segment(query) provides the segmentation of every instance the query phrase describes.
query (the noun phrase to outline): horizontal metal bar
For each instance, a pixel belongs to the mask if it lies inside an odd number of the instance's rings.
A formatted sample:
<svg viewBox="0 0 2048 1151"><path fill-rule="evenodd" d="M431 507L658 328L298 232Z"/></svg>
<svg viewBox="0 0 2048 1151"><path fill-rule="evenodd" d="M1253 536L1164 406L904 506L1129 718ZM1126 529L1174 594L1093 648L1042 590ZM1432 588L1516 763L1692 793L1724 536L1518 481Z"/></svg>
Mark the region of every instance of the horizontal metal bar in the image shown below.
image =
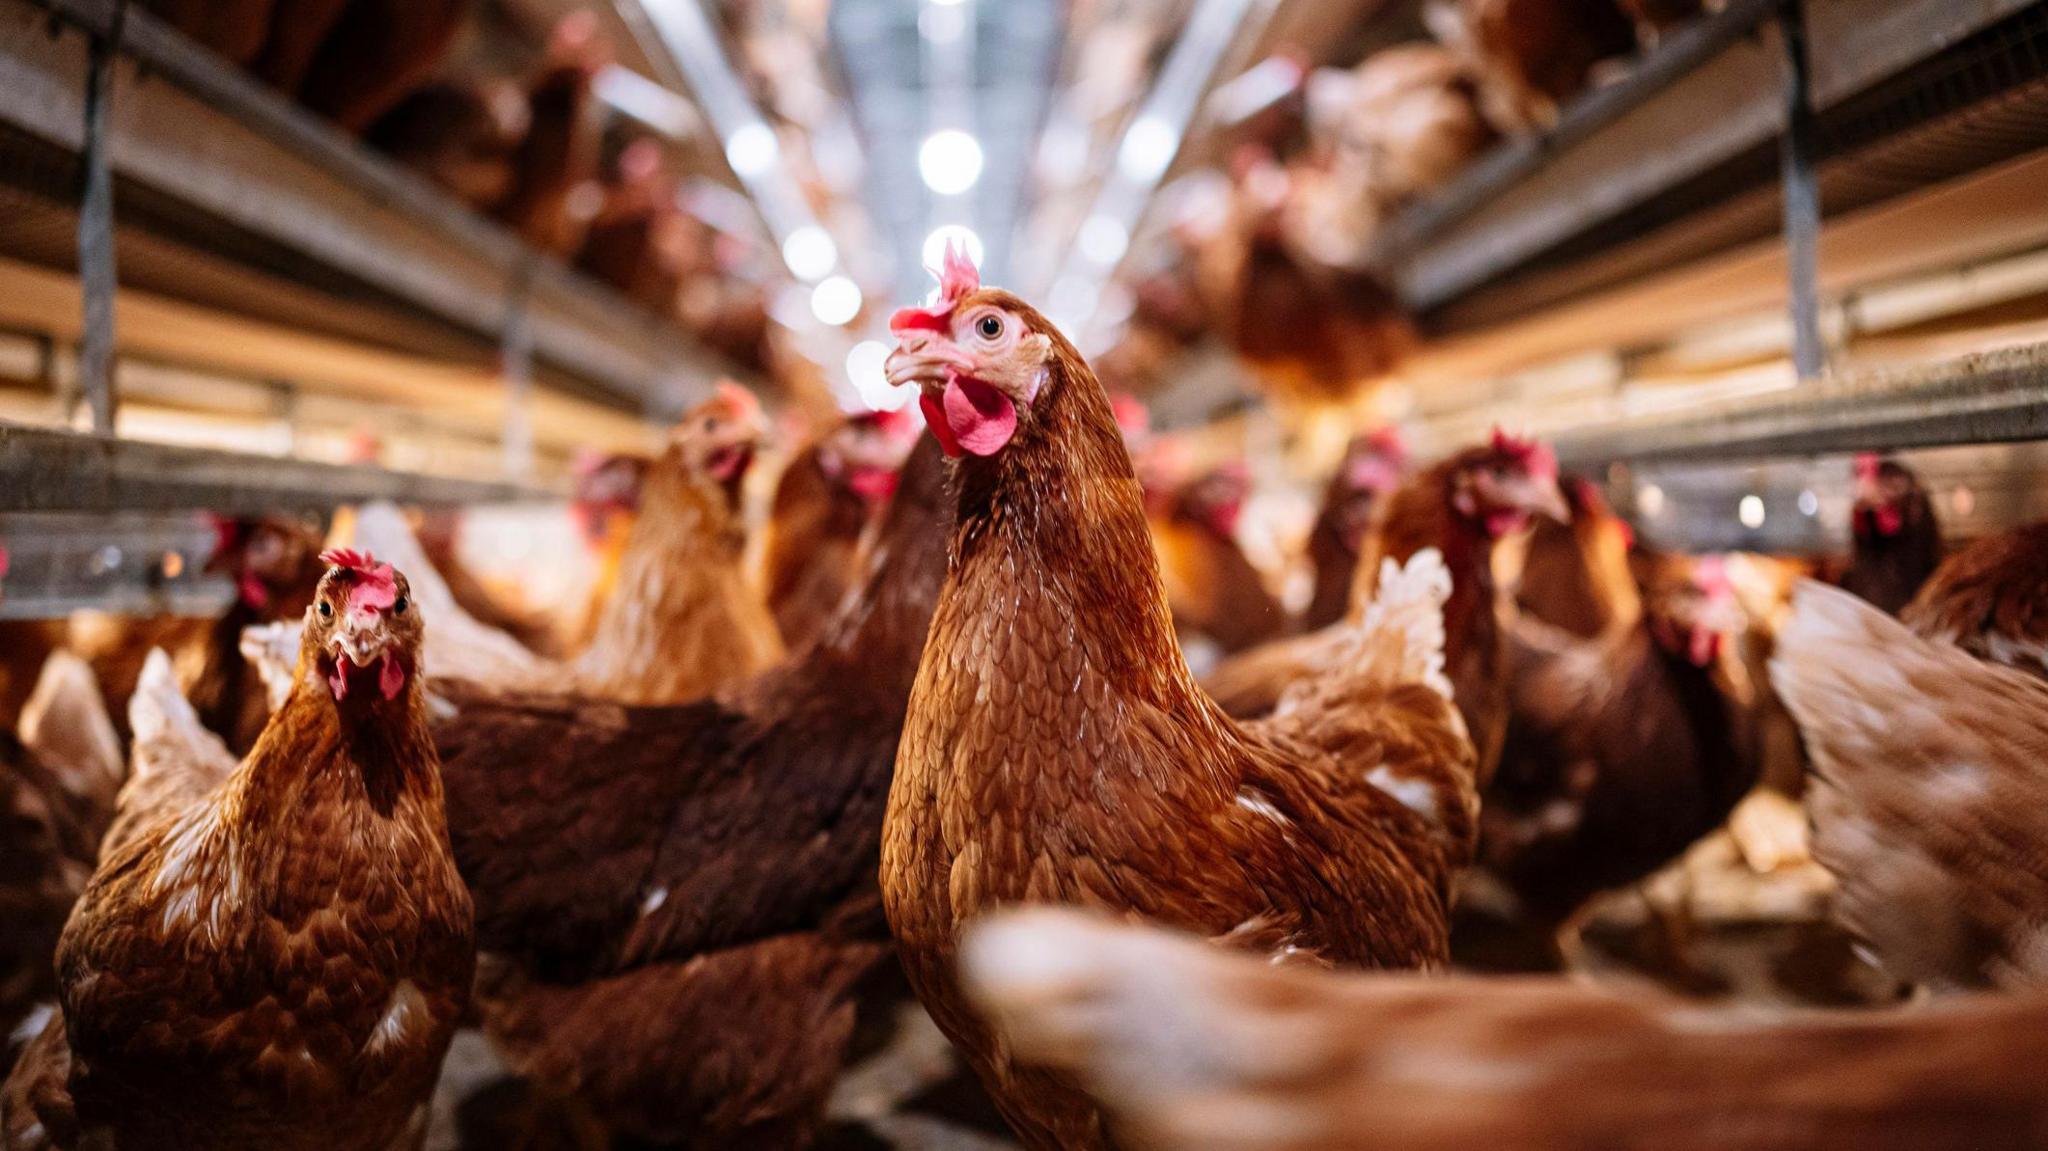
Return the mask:
<svg viewBox="0 0 2048 1151"><path fill-rule="evenodd" d="M502 330L507 290L520 265L537 260L547 271L534 277L530 304L539 361L597 386L623 409L668 415L680 383L686 400L716 377L750 378L670 323L603 284L535 252L515 235L181 36L151 15L131 8L125 15L120 54L144 68L122 91L112 155L116 176L145 184L263 240L303 254L441 320L491 340ZM116 0L31 0L35 6L93 37L112 27ZM70 147L71 138L48 132L48 113L0 100L0 118ZM55 68L63 53L22 45L5 64L15 73ZM0 0L14 14L30 7L28 0ZM62 91L67 81L40 90Z"/></svg>
<svg viewBox="0 0 2048 1151"><path fill-rule="evenodd" d="M0 424L0 512L201 509L238 514L331 507L380 499L404 504L459 505L551 501L561 494L516 484L461 480L359 466L346 466L109 438L67 431Z"/></svg>
<svg viewBox="0 0 2048 1151"><path fill-rule="evenodd" d="M1556 130L1499 145L1443 191L1409 208L1388 225L1367 262L1393 282L1409 307L1425 311L1442 307L1512 274L1531 261L1776 138L1783 126L1777 55L1747 41L1753 35L1768 39L1775 0L1739 0L1644 58L1629 78L1584 94L1568 105ZM1813 108L1824 113L1860 92L1937 56L1953 44L2012 15L2029 0L1827 0L1808 9Z"/></svg>
<svg viewBox="0 0 2048 1151"><path fill-rule="evenodd" d="M1392 220L1377 239L1371 263L1386 268L1490 202L1543 166L1549 156L1583 141L1658 94L1739 39L1749 35L1775 12L1782 0L1736 0L1724 10L1677 32L1644 57L1624 80L1592 90L1570 104L1552 128L1540 134L1510 139L1495 147L1438 194L1420 202Z"/></svg>
<svg viewBox="0 0 2048 1151"><path fill-rule="evenodd" d="M1554 443L1559 457L1572 467L1589 468L1620 461L1665 462L1752 459L2048 440L2048 345L2030 345L1911 368L1850 372L1809 383L1772 398L1720 404L1682 416L1619 422L1560 434Z"/></svg>

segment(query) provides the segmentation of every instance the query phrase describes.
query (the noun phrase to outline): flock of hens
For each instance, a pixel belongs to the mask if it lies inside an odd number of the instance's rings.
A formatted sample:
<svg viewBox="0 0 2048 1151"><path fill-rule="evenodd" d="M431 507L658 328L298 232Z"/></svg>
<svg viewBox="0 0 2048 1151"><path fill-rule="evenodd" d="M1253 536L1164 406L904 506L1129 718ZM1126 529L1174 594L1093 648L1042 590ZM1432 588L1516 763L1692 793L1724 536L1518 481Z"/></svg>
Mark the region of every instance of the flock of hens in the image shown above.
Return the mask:
<svg viewBox="0 0 2048 1151"><path fill-rule="evenodd" d="M221 619L6 624L0 748L0 1024L9 1031L0 1149L804 1147L1259 1148L2034 1148L2048 1143L2048 1101L2031 1072L2048 958L2048 660L2048 524L1946 547L1927 492L1894 460L1858 460L1853 554L1809 563L1654 552L1542 443L1503 433L1426 463L1389 430L1360 436L1333 475L1305 557L1315 588L1304 613L1284 611L1235 541L1247 480L1237 468L1167 484L1169 449L1042 314L949 251L933 299L893 316L889 381L916 389L921 413L853 416L793 454L756 541L742 494L769 427L751 394L725 386L672 429L662 454L591 470L577 505L600 575L587 607L537 629L458 563L445 525L372 504L323 533L289 518L223 521L212 563L237 593ZM1728 826L1748 867L1817 872L1838 950L1881 992L1815 992L1810 1010L1756 1009L1587 975L1594 908L1672 874ZM219 46L346 125L372 130L401 100L462 100L416 86L417 61L369 61L363 44L433 46L446 3L281 4L274 34ZM554 195L518 160L508 184L474 169L477 201L546 235ZM587 98L574 81L542 80L520 156L553 148L545 111ZM1665 967L1683 969L1690 924L1667 906L1651 917ZM182 22L241 6L162 2ZM903 1105L942 1092L946 1123ZM330 8L319 35L287 26Z"/></svg>

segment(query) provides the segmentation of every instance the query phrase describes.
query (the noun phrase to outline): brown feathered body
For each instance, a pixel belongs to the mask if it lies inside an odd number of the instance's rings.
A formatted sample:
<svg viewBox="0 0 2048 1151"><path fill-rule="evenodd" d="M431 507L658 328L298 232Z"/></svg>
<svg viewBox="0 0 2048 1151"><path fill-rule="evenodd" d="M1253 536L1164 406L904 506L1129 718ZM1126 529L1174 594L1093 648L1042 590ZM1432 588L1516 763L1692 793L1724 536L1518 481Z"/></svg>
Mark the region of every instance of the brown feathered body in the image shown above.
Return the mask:
<svg viewBox="0 0 2048 1151"><path fill-rule="evenodd" d="M1464 57L1477 82L1481 107L1497 128L1508 133L1525 133L1552 126L1563 103L1586 88L1597 63L1631 53L1637 44L1634 24L1612 0L1448 0L1437 19L1440 35Z"/></svg>
<svg viewBox="0 0 2048 1151"><path fill-rule="evenodd" d="M1869 944L1892 975L1938 987L2036 986L2047 980L2048 832L2048 683L2043 683L2037 627L2048 600L2034 560L2045 530L2037 526L1979 542L1947 560L1900 622L1841 590L1802 583L1771 666L1772 681L1798 724L1812 763L1807 804L1814 826L1813 856L1837 878L1836 917Z"/></svg>
<svg viewBox="0 0 2048 1151"><path fill-rule="evenodd" d="M1730 622L1706 619L1684 574L1654 591L1648 619L1587 640L1526 618L1515 621L1510 636L1510 717L1500 769L1484 794L1481 861L1514 891L1531 917L1554 928L1600 891L1638 881L1673 859L1722 822L1758 779L1761 756L1750 684L1732 645Z"/></svg>
<svg viewBox="0 0 2048 1151"><path fill-rule="evenodd" d="M572 697L498 696L447 684L458 713L436 727L445 761L457 855L478 900L482 944L493 955L483 987L485 1024L514 1067L624 1134L692 1147L799 1146L818 1121L853 1027L849 985L887 952L874 885L883 809L908 695L945 564L941 467L931 444L907 465L903 483L863 560L862 585L817 642L782 665L719 695L687 706L636 708Z"/></svg>
<svg viewBox="0 0 2048 1151"><path fill-rule="evenodd" d="M145 6L178 31L235 65L248 65L263 48L269 33L275 0L148 0Z"/></svg>
<svg viewBox="0 0 2048 1151"><path fill-rule="evenodd" d="M1171 612L1177 628L1204 636L1226 653L1233 653L1274 638L1286 629L1286 613L1238 542L1233 528L1242 492L1219 494L1211 489L1218 481L1212 476L1187 485L1175 494L1168 514L1151 522ZM1223 480L1224 485L1235 486L1236 480Z"/></svg>
<svg viewBox="0 0 2048 1151"><path fill-rule="evenodd" d="M1493 571L1493 553L1499 537L1486 526L1487 511L1468 502L1475 473L1519 466L1495 448L1479 447L1456 454L1413 476L1381 503L1357 566L1351 612L1354 620L1375 590L1383 560L1404 563L1426 547L1440 550L1454 585L1445 611L1446 667L1460 711L1479 755L1482 782L1489 777L1498 761L1508 713L1507 647L1503 619L1506 608ZM1227 713L1244 719L1269 714L1292 684L1332 671L1342 652L1345 623L1318 631L1274 641L1226 660L1204 678L1204 686Z"/></svg>
<svg viewBox="0 0 2048 1151"><path fill-rule="evenodd" d="M598 612L590 640L570 665L570 681L580 693L630 704L676 703L694 699L773 666L784 650L775 622L744 568L745 536L735 479L723 480L697 465L687 444L674 444L648 469L640 497L640 510L628 533L611 593Z"/></svg>
<svg viewBox="0 0 2048 1151"><path fill-rule="evenodd" d="M408 673L395 695L379 692L375 672L356 672L346 701L329 696L328 626L310 626L302 650L299 683L245 761L220 778L225 761L172 763L156 774L139 770L122 796L122 817L104 842L100 865L66 928L58 953L61 1009L18 1066L8 1088L7 1146L233 1149L383 1149L411 1123L429 1095L468 994L475 961L471 906L449 851L441 788L419 677ZM391 617L401 666L417 670L418 612ZM321 596L341 598L351 585L331 575Z"/></svg>
<svg viewBox="0 0 2048 1151"><path fill-rule="evenodd" d="M347 0L308 59L295 93L307 107L331 120L344 131L359 135L434 75L452 47L472 7L472 0ZM313 7L325 16L325 0L315 0Z"/></svg>
<svg viewBox="0 0 2048 1151"><path fill-rule="evenodd" d="M1520 613L1578 638L1591 639L1629 628L1641 617L1642 603L1629 560L1634 534L1627 524L1610 510L1595 487L1579 476L1566 476L1559 483L1570 511L1569 523L1539 520L1526 538L1521 554L1520 570L1514 582L1514 598Z"/></svg>
<svg viewBox="0 0 2048 1151"><path fill-rule="evenodd" d="M963 926L996 907L1017 902L1075 903L1158 920L1270 955L1366 966L1427 967L1444 961L1450 881L1471 848L1472 751L1448 702L1408 661L1432 656L1404 646L1401 627L1359 637L1354 677L1332 676L1275 721L1247 727L1230 720L1194 683L1176 644L1138 487L1106 393L1075 351L1042 317L1007 292L974 291L958 308L998 307L1049 342L1044 384L1006 448L961 461L949 573L912 695L881 850L885 909L912 985L932 1016L961 1049L1028 1147L1106 1147L1108 1138L1097 1106L1068 1079L1016 1065L962 995L954 963ZM1407 621L1433 636L1440 598L1427 598ZM1366 781L1369 776L1408 795L1413 808Z"/></svg>
<svg viewBox="0 0 2048 1151"><path fill-rule="evenodd" d="M1930 1007L1770 1018L1708 1011L1689 1001L1614 992L1558 979L1425 979L1281 969L1166 934L1034 911L987 928L969 951L969 978L1019 1057L1074 1072L1111 1104L1133 1145L1203 1151L1428 1151L1479 1147L1545 1151L1639 1147L1726 1151L2019 1151L2039 1145L2048 1117L2034 1062L2048 1052L2048 996L1984 997Z"/></svg>
<svg viewBox="0 0 2048 1151"><path fill-rule="evenodd" d="M274 621L300 619L312 602L325 567L319 561L322 536L314 525L277 516L221 528L225 543L208 565L231 576L237 588L237 599L210 628L204 661L186 691L204 726L220 734L237 754L250 749L268 722L269 710L258 670L244 656L239 642L245 629Z"/></svg>
<svg viewBox="0 0 2048 1151"><path fill-rule="evenodd" d="M1942 562L1943 543L1940 525L1931 497L1915 473L1892 460L1872 460L1858 463L1865 471L1858 479L1859 492L1851 514L1852 553L1849 568L1842 574L1841 587L1895 615L1902 611Z"/></svg>
<svg viewBox="0 0 2048 1151"><path fill-rule="evenodd" d="M505 200L514 182L513 158L526 127L525 95L512 85L445 82L431 83L410 94L375 122L366 137L369 144L420 174L477 212L487 211Z"/></svg>
<svg viewBox="0 0 2048 1151"><path fill-rule="evenodd" d="M819 441L798 454L780 477L772 507L764 563L767 599L785 641L794 648L817 634L835 615L858 575L856 560L863 532L874 516L872 502L829 474L823 460L824 444Z"/></svg>
<svg viewBox="0 0 2048 1151"><path fill-rule="evenodd" d="M601 108L592 89L595 67L586 60L567 60L554 63L532 81L527 92L529 110L527 131L512 155L512 181L505 197L492 213L538 249L566 258L578 252L587 221L571 211L571 196L584 185L596 186L602 139Z"/></svg>
<svg viewBox="0 0 2048 1151"><path fill-rule="evenodd" d="M2048 577L2048 522L1988 536L1956 552L1933 572L1901 614L1902 622L1924 639L1955 644L1976 657L2048 678Z"/></svg>
<svg viewBox="0 0 2048 1151"><path fill-rule="evenodd" d="M66 652L49 658L21 715L19 733L0 728L0 922L8 926L0 935L0 1034L11 1035L30 1008L55 998L55 949L68 914L93 873L100 839L112 819L124 769L119 743L89 668Z"/></svg>

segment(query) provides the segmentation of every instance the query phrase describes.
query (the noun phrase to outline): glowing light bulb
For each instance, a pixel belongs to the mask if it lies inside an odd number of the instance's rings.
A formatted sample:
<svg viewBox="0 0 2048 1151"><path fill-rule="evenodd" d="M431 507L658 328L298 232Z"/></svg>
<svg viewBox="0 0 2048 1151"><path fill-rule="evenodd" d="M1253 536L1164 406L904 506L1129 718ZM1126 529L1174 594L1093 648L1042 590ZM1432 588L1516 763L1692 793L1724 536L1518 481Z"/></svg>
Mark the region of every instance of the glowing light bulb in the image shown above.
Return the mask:
<svg viewBox="0 0 2048 1151"><path fill-rule="evenodd" d="M1752 494L1741 497L1737 513L1739 522L1746 528L1753 530L1760 528L1766 522L1766 510L1764 502L1760 496Z"/></svg>
<svg viewBox="0 0 2048 1151"><path fill-rule="evenodd" d="M983 152L978 142L973 136L961 131L949 129L935 132L926 138L919 150L919 169L924 182L935 192L945 195L963 194L976 184L983 168Z"/></svg>
<svg viewBox="0 0 2048 1151"><path fill-rule="evenodd" d="M836 245L828 233L819 225L808 224L797 228L784 239L781 250L784 262L794 276L805 281L816 281L830 274L837 263Z"/></svg>
<svg viewBox="0 0 2048 1151"><path fill-rule="evenodd" d="M843 325L853 320L859 313L863 299L860 289L852 280L844 276L832 276L820 282L812 292L811 303L813 315L822 323L833 326Z"/></svg>
<svg viewBox="0 0 2048 1151"><path fill-rule="evenodd" d="M759 177L772 169L779 157L779 144L773 131L764 123L755 121L744 125L734 131L725 141L725 152L728 163L735 173L744 178Z"/></svg>

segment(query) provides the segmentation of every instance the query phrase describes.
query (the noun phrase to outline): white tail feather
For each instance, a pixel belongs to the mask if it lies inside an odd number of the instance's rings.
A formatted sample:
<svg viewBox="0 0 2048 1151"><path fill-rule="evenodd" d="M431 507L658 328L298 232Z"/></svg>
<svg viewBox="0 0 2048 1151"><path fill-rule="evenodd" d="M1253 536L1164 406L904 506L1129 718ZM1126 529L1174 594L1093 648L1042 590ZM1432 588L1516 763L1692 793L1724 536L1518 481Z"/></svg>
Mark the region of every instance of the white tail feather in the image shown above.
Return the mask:
<svg viewBox="0 0 2048 1151"><path fill-rule="evenodd" d="M448 585L418 543L405 516L396 506L381 501L363 505L356 513L352 545L391 565L406 576L413 602L420 608L426 631L423 661L428 676L448 676L501 686L540 687L559 680L559 670L537 656L510 635L475 619L460 607Z"/></svg>
<svg viewBox="0 0 2048 1151"><path fill-rule="evenodd" d="M1452 592L1452 578L1437 548L1421 549L1403 566L1391 558L1383 559L1375 595L1357 622L1344 628L1345 666L1379 683L1421 682L1449 699L1453 688L1445 673L1445 631L1443 610Z"/></svg>
<svg viewBox="0 0 2048 1151"><path fill-rule="evenodd" d="M284 620L245 628L239 640L239 649L244 658L255 666L265 687L267 706L272 713L281 708L295 681L297 655L303 630L303 620Z"/></svg>
<svg viewBox="0 0 2048 1151"><path fill-rule="evenodd" d="M193 763L224 763L231 769L235 761L223 742L203 725L179 684L169 656L160 647L149 652L129 704L129 719L135 742L134 774L146 776L155 765L187 758ZM183 748L186 756L161 754L164 749Z"/></svg>

